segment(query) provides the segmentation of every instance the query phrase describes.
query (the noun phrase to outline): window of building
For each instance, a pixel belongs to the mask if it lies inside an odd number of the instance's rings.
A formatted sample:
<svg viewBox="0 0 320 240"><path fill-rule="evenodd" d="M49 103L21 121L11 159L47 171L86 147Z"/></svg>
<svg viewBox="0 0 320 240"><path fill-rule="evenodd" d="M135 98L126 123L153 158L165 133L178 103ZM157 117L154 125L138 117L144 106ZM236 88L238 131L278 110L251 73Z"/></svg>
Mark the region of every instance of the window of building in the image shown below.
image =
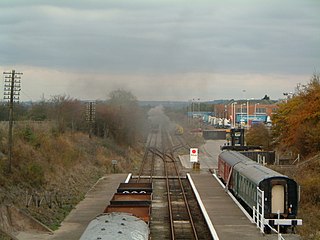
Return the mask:
<svg viewBox="0 0 320 240"><path fill-rule="evenodd" d="M266 113L266 108L257 108L256 111L256 113Z"/></svg>

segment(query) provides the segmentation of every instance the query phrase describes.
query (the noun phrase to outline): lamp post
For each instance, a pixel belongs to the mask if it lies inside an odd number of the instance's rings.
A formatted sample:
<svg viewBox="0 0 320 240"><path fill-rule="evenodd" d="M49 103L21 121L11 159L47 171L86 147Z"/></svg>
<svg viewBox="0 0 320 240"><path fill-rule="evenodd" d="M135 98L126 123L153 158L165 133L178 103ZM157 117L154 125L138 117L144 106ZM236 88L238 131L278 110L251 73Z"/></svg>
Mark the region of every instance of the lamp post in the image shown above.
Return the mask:
<svg viewBox="0 0 320 240"><path fill-rule="evenodd" d="M249 122L249 100L247 100L247 127L249 128L250 127Z"/></svg>
<svg viewBox="0 0 320 240"><path fill-rule="evenodd" d="M188 107L188 114L187 112L188 116L187 115L188 118L188 124L190 124L192 119L191 120L192 114L192 100L188 100L188 104L189 102Z"/></svg>
<svg viewBox="0 0 320 240"><path fill-rule="evenodd" d="M231 108L230 115L231 121L230 122L232 128L233 126L233 122L234 118L233 113L233 102L230 104Z"/></svg>
<svg viewBox="0 0 320 240"><path fill-rule="evenodd" d="M233 102L231 106L232 106L232 111L233 121L232 126L233 124L233 128L235 128L236 118L236 108L235 110L237 102Z"/></svg>
<svg viewBox="0 0 320 240"><path fill-rule="evenodd" d="M227 118L227 105L224 105L224 109L223 118L223 127L225 127L225 123Z"/></svg>
<svg viewBox="0 0 320 240"><path fill-rule="evenodd" d="M259 103L255 103L254 108L254 114L256 120L257 110L257 105L259 105Z"/></svg>
<svg viewBox="0 0 320 240"><path fill-rule="evenodd" d="M241 113L240 114L240 128L242 128L242 127L243 123L242 125L243 119L243 106L246 104L242 103L241 102L240 109Z"/></svg>
<svg viewBox="0 0 320 240"><path fill-rule="evenodd" d="M194 109L194 100L196 99L192 99L192 117L193 119Z"/></svg>
<svg viewBox="0 0 320 240"><path fill-rule="evenodd" d="M244 111L243 110L243 106L246 106L246 103L242 103L241 106L241 115L240 120L242 123L244 115L243 113Z"/></svg>
<svg viewBox="0 0 320 240"><path fill-rule="evenodd" d="M234 108L235 103L232 103L231 107L232 105L232 125L233 129L235 126L235 115L234 111L235 113Z"/></svg>
<svg viewBox="0 0 320 240"><path fill-rule="evenodd" d="M200 112L200 98L198 98L198 114L199 128L201 128L201 120L202 116Z"/></svg>

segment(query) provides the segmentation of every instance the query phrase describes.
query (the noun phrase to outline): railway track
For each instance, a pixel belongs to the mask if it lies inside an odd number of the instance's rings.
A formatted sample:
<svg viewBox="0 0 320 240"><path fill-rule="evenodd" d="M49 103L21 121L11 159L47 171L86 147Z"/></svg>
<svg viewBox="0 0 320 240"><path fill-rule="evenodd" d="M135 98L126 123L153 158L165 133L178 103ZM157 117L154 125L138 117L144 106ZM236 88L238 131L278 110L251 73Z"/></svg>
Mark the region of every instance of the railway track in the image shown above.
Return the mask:
<svg viewBox="0 0 320 240"><path fill-rule="evenodd" d="M209 231L195 197L180 163L176 158L174 151L183 145L181 139L174 139L164 128L160 131L150 133L146 144L146 148L140 169L137 175L129 181L137 183L147 182L152 183L153 189L153 195L151 215L151 220L149 224L150 230L150 239L212 239ZM174 146L174 142L178 142L179 145Z"/></svg>

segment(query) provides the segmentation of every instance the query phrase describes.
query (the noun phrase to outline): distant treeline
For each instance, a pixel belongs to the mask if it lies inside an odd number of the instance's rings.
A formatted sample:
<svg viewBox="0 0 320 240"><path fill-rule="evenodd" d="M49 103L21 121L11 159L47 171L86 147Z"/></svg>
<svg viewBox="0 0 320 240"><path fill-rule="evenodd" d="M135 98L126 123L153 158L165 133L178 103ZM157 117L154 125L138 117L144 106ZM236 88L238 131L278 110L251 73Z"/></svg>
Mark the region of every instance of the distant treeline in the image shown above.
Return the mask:
<svg viewBox="0 0 320 240"><path fill-rule="evenodd" d="M55 96L50 99L32 103L14 103L14 121L52 121L56 124L58 132L64 132L68 130L75 131L89 131L90 124L92 124L93 134L100 137L112 138L118 143L130 145L134 145L139 137L143 134L143 126L145 126L147 118L144 109L138 103L137 98L129 92L122 90L117 90L110 93L110 99L103 101L95 101L93 114L94 120L90 123L88 120L87 102L76 99L63 95L59 95ZM0 106L0 121L8 121L8 107L5 101Z"/></svg>

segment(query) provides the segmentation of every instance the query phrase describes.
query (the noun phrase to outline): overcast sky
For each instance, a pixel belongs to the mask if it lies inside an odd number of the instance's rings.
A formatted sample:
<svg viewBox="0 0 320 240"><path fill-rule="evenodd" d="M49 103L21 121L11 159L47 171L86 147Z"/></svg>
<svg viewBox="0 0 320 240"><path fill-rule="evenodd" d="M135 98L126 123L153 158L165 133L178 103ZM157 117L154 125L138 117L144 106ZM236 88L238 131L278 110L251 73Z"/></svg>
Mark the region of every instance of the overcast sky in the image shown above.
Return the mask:
<svg viewBox="0 0 320 240"><path fill-rule="evenodd" d="M77 99L107 99L110 91L121 88L130 91L140 100L178 100L187 101L194 98L204 100L240 98L262 98L266 93L273 99L283 98L283 92L293 92L298 83L305 84L309 81L312 74L320 71L320 0L314 0L198 0L54 0L0 0L0 67L2 72L14 69L24 74L22 78L22 100L39 100L43 95L47 99L54 95L65 94Z"/></svg>

